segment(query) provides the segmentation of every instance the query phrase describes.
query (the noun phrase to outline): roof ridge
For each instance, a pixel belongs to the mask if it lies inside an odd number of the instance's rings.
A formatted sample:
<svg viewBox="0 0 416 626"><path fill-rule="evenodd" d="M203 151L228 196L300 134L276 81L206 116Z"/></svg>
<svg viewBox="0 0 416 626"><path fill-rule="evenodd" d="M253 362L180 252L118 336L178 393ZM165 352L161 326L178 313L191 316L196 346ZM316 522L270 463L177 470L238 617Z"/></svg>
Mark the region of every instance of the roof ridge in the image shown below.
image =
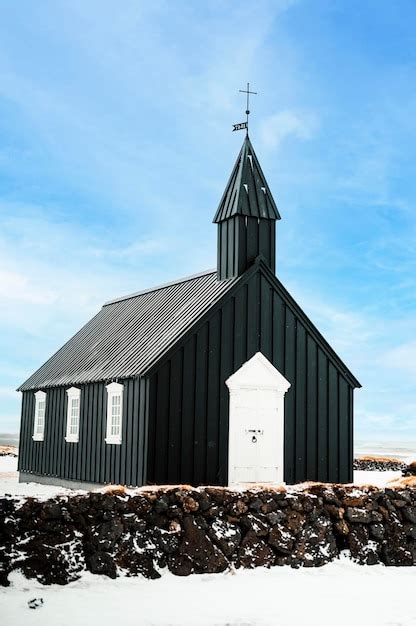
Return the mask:
<svg viewBox="0 0 416 626"><path fill-rule="evenodd" d="M178 284L201 277L207 275L212 274L217 272L216 268L205 270L205 271L184 277L165 283L140 291L106 301L102 306L104 307L119 302L130 299L149 293L153 292Z"/></svg>

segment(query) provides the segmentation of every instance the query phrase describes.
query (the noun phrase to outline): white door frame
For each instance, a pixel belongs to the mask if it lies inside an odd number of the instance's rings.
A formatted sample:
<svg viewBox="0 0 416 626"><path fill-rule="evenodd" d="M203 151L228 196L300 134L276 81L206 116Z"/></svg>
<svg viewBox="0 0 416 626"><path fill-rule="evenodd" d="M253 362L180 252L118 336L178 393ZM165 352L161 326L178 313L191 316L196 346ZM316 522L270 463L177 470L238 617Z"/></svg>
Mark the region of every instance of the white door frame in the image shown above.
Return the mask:
<svg viewBox="0 0 416 626"><path fill-rule="evenodd" d="M276 426L273 430L273 437L276 441L276 464L278 471L276 482L283 482L284 462L284 396L290 387L290 383L261 352L257 352L254 356L245 363L225 381L230 393L229 418L228 474L228 485L234 485L239 484L236 468L238 461L238 446L237 439L239 398L240 390L252 390L260 393L256 393L257 399L261 400L261 391L275 391L276 411Z"/></svg>

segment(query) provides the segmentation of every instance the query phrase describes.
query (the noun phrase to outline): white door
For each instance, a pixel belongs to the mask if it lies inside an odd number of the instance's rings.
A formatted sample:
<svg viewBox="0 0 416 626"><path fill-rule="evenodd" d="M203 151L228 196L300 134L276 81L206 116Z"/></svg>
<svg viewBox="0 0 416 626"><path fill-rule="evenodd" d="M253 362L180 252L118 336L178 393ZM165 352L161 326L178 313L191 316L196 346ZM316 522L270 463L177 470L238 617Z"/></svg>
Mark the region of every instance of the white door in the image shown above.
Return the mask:
<svg viewBox="0 0 416 626"><path fill-rule="evenodd" d="M283 465L284 455L284 394L290 385L286 380L262 354L258 353L238 370L227 382L230 392L229 455L229 484L252 483L277 483L283 481L284 469Z"/></svg>
<svg viewBox="0 0 416 626"><path fill-rule="evenodd" d="M235 421L236 450L234 470L234 482L260 482L271 483L279 481L279 465L283 460L279 453L283 442L279 441L278 398L277 390L251 388L241 389L236 398L234 415Z"/></svg>

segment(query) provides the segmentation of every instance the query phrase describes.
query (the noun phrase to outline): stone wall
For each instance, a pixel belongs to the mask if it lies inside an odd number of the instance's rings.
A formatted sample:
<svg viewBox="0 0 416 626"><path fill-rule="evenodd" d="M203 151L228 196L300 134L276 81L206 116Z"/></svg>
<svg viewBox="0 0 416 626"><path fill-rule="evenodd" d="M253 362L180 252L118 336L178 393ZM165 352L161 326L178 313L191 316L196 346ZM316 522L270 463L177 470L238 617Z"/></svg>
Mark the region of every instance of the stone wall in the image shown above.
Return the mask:
<svg viewBox="0 0 416 626"><path fill-rule="evenodd" d="M354 460L353 467L354 470L365 471L407 471L408 466L405 462L395 459L386 457L364 456Z"/></svg>
<svg viewBox="0 0 416 626"><path fill-rule="evenodd" d="M336 558L344 551L360 564L416 565L416 488L385 489L348 487L340 485L311 484L301 488L236 491L220 488L199 488L174 487L149 490L143 489L127 493L122 488L39 501L32 499L21 500L11 497L0 498L0 583L7 586L9 572L17 569L45 584L55 583L64 584L79 577L84 570L113 577L122 574L130 576L141 574L149 578L158 578L162 569L167 568L176 575L221 572L231 567L282 566L321 566Z"/></svg>

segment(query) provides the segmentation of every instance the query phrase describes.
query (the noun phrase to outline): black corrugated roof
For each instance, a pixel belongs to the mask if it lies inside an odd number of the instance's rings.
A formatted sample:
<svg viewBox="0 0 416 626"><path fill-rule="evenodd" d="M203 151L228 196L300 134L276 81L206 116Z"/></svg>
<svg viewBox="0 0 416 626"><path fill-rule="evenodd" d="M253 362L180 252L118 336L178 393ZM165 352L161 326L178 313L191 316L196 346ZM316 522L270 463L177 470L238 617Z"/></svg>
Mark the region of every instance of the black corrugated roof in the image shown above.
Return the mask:
<svg viewBox="0 0 416 626"><path fill-rule="evenodd" d="M247 135L241 149L213 221L217 223L238 214L246 216L276 220L281 219L276 205L253 148Z"/></svg>
<svg viewBox="0 0 416 626"><path fill-rule="evenodd" d="M237 282L237 278L218 282L216 270L206 272L151 289L107 302L95 316L43 365L19 387L19 391L138 376L143 374L174 343L216 302Z"/></svg>

